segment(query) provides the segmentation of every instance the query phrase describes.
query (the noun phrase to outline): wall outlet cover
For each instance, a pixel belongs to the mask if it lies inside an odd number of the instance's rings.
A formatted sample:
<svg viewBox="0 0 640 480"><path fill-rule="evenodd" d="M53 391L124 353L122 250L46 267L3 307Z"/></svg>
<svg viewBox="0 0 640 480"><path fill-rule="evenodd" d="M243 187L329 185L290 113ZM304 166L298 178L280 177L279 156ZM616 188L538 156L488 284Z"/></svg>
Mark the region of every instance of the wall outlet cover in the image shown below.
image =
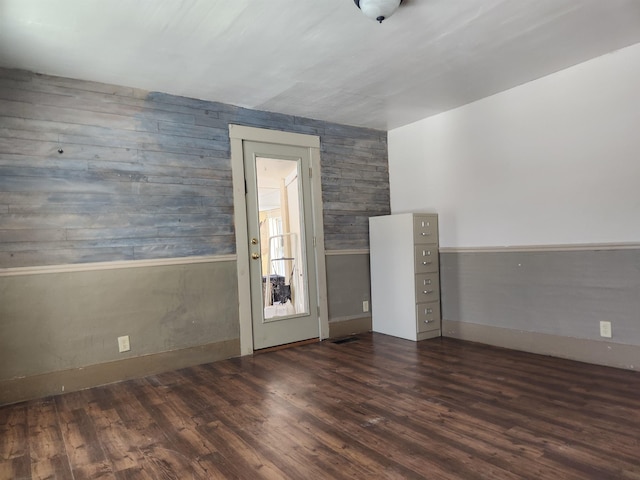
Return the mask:
<svg viewBox="0 0 640 480"><path fill-rule="evenodd" d="M607 321L600 321L600 335L601 337L610 338L612 337L612 331L611 322Z"/></svg>
<svg viewBox="0 0 640 480"><path fill-rule="evenodd" d="M369 310L369 301L366 300L362 302L362 311L364 312L368 312Z"/></svg>
<svg viewBox="0 0 640 480"><path fill-rule="evenodd" d="M130 344L129 337L127 334L126 336L122 336L118 337L118 342L119 352L121 353L125 352L130 351Z"/></svg>

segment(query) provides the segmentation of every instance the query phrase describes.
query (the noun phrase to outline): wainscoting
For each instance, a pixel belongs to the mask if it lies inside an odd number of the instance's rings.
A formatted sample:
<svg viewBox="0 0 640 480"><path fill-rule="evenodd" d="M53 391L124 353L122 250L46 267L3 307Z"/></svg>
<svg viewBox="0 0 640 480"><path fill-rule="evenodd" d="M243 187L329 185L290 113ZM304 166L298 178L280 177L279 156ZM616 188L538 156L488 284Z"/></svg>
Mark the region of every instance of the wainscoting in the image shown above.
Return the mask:
<svg viewBox="0 0 640 480"><path fill-rule="evenodd" d="M0 270L0 404L7 403L84 388L152 373L239 355L238 299L235 255L228 256L98 263L36 268L28 267ZM130 336L131 351L119 353L117 338L123 335Z"/></svg>
<svg viewBox="0 0 640 480"><path fill-rule="evenodd" d="M640 368L640 244L602 244L598 245L577 245L441 250L441 269L443 328L444 335L511 348L630 369ZM600 337L600 321L612 322L612 338Z"/></svg>

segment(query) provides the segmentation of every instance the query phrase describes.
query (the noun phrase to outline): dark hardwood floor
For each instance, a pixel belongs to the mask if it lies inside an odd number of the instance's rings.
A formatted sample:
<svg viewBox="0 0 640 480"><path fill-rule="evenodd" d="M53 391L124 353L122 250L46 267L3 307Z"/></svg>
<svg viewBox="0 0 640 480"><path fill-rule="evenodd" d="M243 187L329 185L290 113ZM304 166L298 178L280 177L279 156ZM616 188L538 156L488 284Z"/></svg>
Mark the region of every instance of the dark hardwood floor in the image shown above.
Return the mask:
<svg viewBox="0 0 640 480"><path fill-rule="evenodd" d="M0 408L0 479L193 479L236 478L307 479L538 479L568 480L640 479L640 373L494 348L451 339L435 339L417 343L377 334L368 334L338 345L329 341L199 366L127 382Z"/></svg>

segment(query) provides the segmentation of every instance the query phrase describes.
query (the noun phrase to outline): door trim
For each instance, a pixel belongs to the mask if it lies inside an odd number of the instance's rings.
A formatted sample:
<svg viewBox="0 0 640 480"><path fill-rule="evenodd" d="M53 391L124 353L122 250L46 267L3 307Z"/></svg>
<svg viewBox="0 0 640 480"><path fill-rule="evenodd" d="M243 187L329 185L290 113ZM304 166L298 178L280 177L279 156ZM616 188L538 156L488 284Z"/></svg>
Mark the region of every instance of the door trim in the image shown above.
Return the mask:
<svg viewBox="0 0 640 480"><path fill-rule="evenodd" d="M239 309L240 345L241 355L253 354L253 339L249 266L249 238L247 228L243 141L252 141L309 148L312 172L311 181L311 191L314 231L316 247L312 257L316 264L317 280L317 294L319 310L319 331L320 341L329 337L328 309L322 204L320 173L320 137L318 136L272 130L229 124L233 188L234 216L236 245Z"/></svg>

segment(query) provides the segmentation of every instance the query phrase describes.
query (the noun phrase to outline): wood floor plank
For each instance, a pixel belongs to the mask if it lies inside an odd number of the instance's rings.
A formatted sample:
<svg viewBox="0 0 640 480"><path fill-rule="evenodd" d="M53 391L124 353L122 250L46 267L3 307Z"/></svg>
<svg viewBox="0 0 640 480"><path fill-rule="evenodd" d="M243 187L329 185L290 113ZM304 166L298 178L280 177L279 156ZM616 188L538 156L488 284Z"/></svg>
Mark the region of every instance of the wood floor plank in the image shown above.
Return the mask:
<svg viewBox="0 0 640 480"><path fill-rule="evenodd" d="M364 419L353 413L358 411L353 404L354 397L348 398L353 394L350 390L341 388L328 384L324 385L322 395L318 393L316 385L312 383L313 387L309 388L304 376L300 371L301 366L296 364L297 372L286 380L278 383L285 386L281 394L288 401L290 410L295 409L309 419L314 418L316 429L328 429L334 435L338 435L346 445L357 445L365 457L384 464L386 468L399 472L406 478L413 478L422 474L426 471L437 472L438 478L461 478L449 475L448 470L455 471L455 465L448 465L446 470L440 470L438 464L426 456L416 462L416 453L421 447L398 436L389 436L374 429L375 419ZM280 370L277 362L266 366L273 370ZM274 355L270 360L277 360Z"/></svg>
<svg viewBox="0 0 640 480"><path fill-rule="evenodd" d="M172 465L187 478L206 478L206 473L197 462L192 461L198 458L198 453L187 437L198 434L188 431L184 433L185 428L179 424L173 426L177 416L175 410L168 409L165 404L155 405L148 405L144 404L143 408L154 420L163 433L164 438L155 444L146 446L137 450L141 456L140 462L158 478L171 478L170 473L164 471L167 465ZM212 450L206 449L204 454L211 454Z"/></svg>
<svg viewBox="0 0 640 480"><path fill-rule="evenodd" d="M55 402L51 399L32 402L28 405L28 436L30 448L31 476L36 479L47 478L72 478L69 461L65 451L63 438L57 415Z"/></svg>
<svg viewBox="0 0 640 480"><path fill-rule="evenodd" d="M251 444L246 442L239 433L236 426L230 427L221 421L217 420L205 425L197 427L201 434L207 438L211 444L215 445L219 455L216 459L211 459L215 468L219 470L226 478L255 478L273 480L287 478L286 474L275 465L262 452L259 448L253 448Z"/></svg>
<svg viewBox="0 0 640 480"><path fill-rule="evenodd" d="M213 363L50 398L0 408L0 479L246 479L366 479L509 480L602 480L613 479L640 480L640 373L507 350L453 339L439 338L417 343L377 334L362 334L350 343L321 342Z"/></svg>
<svg viewBox="0 0 640 480"><path fill-rule="evenodd" d="M28 437L27 414L27 404L20 404L10 408L0 409L0 458L8 460L21 457L28 454Z"/></svg>
<svg viewBox="0 0 640 480"><path fill-rule="evenodd" d="M268 422L243 405L232 418L222 414L222 421L228 428L232 428L237 431L239 437L254 450L259 452L266 459L279 470L283 472L286 478L321 478L326 477L330 478L331 472L324 471L315 461L313 448L309 446L307 438L301 437L291 441L291 430L289 426L285 426L275 418L270 416ZM248 423L252 427L238 430L235 423L239 420Z"/></svg>

